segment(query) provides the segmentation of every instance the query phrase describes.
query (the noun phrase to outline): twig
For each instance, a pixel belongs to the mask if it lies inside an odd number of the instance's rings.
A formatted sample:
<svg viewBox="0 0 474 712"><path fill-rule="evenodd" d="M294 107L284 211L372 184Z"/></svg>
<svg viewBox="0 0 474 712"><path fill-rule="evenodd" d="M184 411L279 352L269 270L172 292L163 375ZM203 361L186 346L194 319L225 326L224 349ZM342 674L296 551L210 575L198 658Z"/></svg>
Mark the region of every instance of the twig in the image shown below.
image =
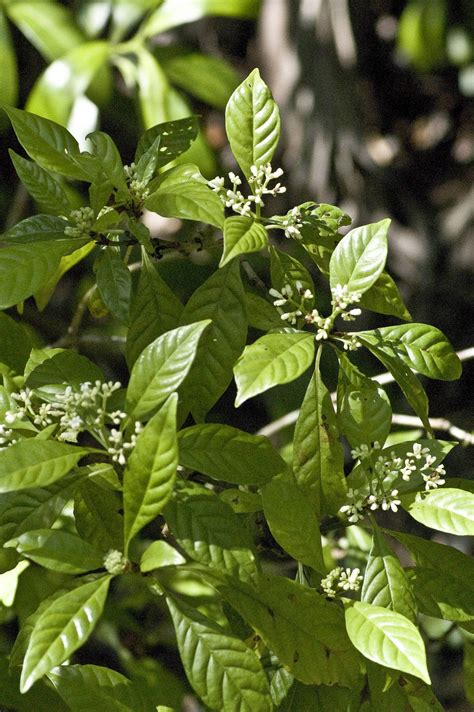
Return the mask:
<svg viewBox="0 0 474 712"><path fill-rule="evenodd" d="M52 345L54 347L77 346L79 336L79 330L90 300L97 289L97 285L95 284L88 289L81 299L77 307L67 331L66 335L62 337Z"/></svg>
<svg viewBox="0 0 474 712"><path fill-rule="evenodd" d="M428 419L433 429L447 432L464 444L474 444L474 436L466 431L462 430L445 419L441 418ZM260 429L257 434L270 437L284 428L294 424L298 420L299 409L290 412ZM393 414L392 423L419 427L421 421L415 416L408 416ZM386 372L373 377L372 379L381 385L391 383L395 380L391 373ZM474 358L474 347L469 347L456 353L461 361L465 361ZM331 396L333 400L337 394L333 393ZM406 419L403 423L399 419Z"/></svg>
<svg viewBox="0 0 474 712"><path fill-rule="evenodd" d="M263 281L255 271L251 264L247 260L243 259L241 263L243 268L247 275L249 279L251 286L253 286L266 294L268 293L267 287Z"/></svg>

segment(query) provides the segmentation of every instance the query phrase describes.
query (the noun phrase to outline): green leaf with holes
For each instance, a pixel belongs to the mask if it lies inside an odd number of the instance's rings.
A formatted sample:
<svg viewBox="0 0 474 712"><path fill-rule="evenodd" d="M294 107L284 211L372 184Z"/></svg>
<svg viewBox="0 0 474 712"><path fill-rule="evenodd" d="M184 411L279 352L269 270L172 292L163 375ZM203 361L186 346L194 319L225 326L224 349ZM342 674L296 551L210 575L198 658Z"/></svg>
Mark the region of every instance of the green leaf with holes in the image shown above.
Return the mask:
<svg viewBox="0 0 474 712"><path fill-rule="evenodd" d="M239 165L248 179L251 175L251 165L259 167L271 161L277 146L280 135L280 117L278 108L269 89L260 76L259 69L255 69L236 89L229 100L226 109L226 130L232 151Z"/></svg>
<svg viewBox="0 0 474 712"><path fill-rule="evenodd" d="M345 235L335 248L330 261L330 286L334 289L337 285L346 286L349 292L358 292L362 294L372 287L383 272L387 256L387 236L390 220L386 219L376 223L356 228Z"/></svg>
<svg viewBox="0 0 474 712"><path fill-rule="evenodd" d="M268 245L268 235L266 230L263 225L255 221L251 218L243 216L234 216L226 219L224 225L224 249L220 264L221 267L239 255L257 252L261 250Z"/></svg>
<svg viewBox="0 0 474 712"><path fill-rule="evenodd" d="M155 168L157 169L163 167L187 151L191 144L196 139L198 132L198 116L190 116L185 118L174 121L166 122L153 126L143 133L139 140L137 149L135 155L135 163L138 163L145 153L149 151L159 138L159 145L158 156Z"/></svg>

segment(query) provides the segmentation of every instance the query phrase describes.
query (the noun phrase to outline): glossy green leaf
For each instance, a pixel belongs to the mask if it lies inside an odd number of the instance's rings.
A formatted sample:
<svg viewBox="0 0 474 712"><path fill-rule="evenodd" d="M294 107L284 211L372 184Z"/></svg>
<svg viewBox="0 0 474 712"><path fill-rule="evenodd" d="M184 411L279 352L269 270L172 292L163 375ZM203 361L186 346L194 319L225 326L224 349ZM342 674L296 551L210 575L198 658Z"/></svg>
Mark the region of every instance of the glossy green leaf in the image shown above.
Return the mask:
<svg viewBox="0 0 474 712"><path fill-rule="evenodd" d="M133 366L127 392L127 401L130 414L137 419L143 418L152 412L172 393L176 391L188 373L197 351L199 341L204 331L209 325L209 318L167 332L158 338L145 348Z"/></svg>
<svg viewBox="0 0 474 712"><path fill-rule="evenodd" d="M184 557L173 547L165 541L159 540L151 543L143 553L140 562L140 569L143 574L165 566L174 566L179 565L185 562Z"/></svg>
<svg viewBox="0 0 474 712"><path fill-rule="evenodd" d="M107 134L101 131L94 131L86 137L91 146L91 152L99 159L102 171L114 187L126 194L128 193L121 157L117 147L112 138Z"/></svg>
<svg viewBox="0 0 474 712"><path fill-rule="evenodd" d="M254 435L224 424L208 423L210 424L200 424L186 428L179 433L179 463L187 468L195 470L218 480L243 485L262 484L287 468L286 463L272 446L268 439L262 436Z"/></svg>
<svg viewBox="0 0 474 712"><path fill-rule="evenodd" d="M64 476L76 465L79 460L87 454L87 449L55 441L44 441L36 439L28 439L19 441L8 448L0 451L0 492L5 492L36 487L43 487L52 483Z"/></svg>
<svg viewBox="0 0 474 712"><path fill-rule="evenodd" d="M129 314L132 284L132 279L130 271L123 261L118 248L108 247L98 256L95 265L97 285L98 291L104 304L111 313L121 322L127 324L129 320Z"/></svg>
<svg viewBox="0 0 474 712"><path fill-rule="evenodd" d="M58 385L67 384L76 388L82 383L87 382L104 381L104 375L100 368L86 357L78 354L77 352L70 350L56 350L54 353L41 360L38 366L31 369L28 374L26 380L27 386L34 389L49 385Z"/></svg>
<svg viewBox="0 0 474 712"><path fill-rule="evenodd" d="M53 121L19 109L9 107L5 109L9 117L18 140L30 157L46 170L51 170L73 179L86 180L90 176L80 164L81 160L78 143L66 128Z"/></svg>
<svg viewBox="0 0 474 712"><path fill-rule="evenodd" d="M426 376L440 380L454 380L460 377L462 368L461 363L448 340L440 330L426 324L412 323L407 324L385 327L371 331L360 332L364 339L390 354L394 352L411 368Z"/></svg>
<svg viewBox="0 0 474 712"><path fill-rule="evenodd" d="M388 533L402 543L410 552L417 565L439 571L441 571L448 577L457 578L462 582L474 582L474 559L456 548L433 541L429 541L410 534L389 530Z"/></svg>
<svg viewBox="0 0 474 712"><path fill-rule="evenodd" d="M110 49L108 42L101 40L96 40L89 42L84 42L74 47L50 64L36 82L29 95L26 108L30 112L46 117L63 125L67 123L71 113L75 99L85 94L97 73L107 60Z"/></svg>
<svg viewBox="0 0 474 712"><path fill-rule="evenodd" d="M8 25L4 11L0 8L0 54L2 65L2 71L0 74L0 104L15 105L17 100L18 92L18 72L16 58L10 31Z"/></svg>
<svg viewBox="0 0 474 712"><path fill-rule="evenodd" d="M8 245L24 244L48 242L54 241L58 247L62 244L65 246L64 253L71 252L83 243L82 241L65 236L64 231L67 225L65 220L56 216L39 214L27 218L19 222L1 236L1 241Z"/></svg>
<svg viewBox="0 0 474 712"><path fill-rule="evenodd" d="M359 674L359 659L346 634L342 609L319 595L315 590L279 576L260 576L256 589L231 579L228 583L215 583L217 589L252 627L278 659L297 679L306 684L339 684L345 686L353 685Z"/></svg>
<svg viewBox="0 0 474 712"><path fill-rule="evenodd" d="M398 559L386 542L376 524L373 528L373 541L365 572L361 594L361 601L398 612L416 624L416 607L415 598L408 578Z"/></svg>
<svg viewBox="0 0 474 712"><path fill-rule="evenodd" d="M48 212L68 215L71 208L66 193L58 181L52 176L50 172L35 163L25 159L10 149L9 154L19 178L30 194L40 207Z"/></svg>
<svg viewBox="0 0 474 712"><path fill-rule="evenodd" d="M156 166L157 169L163 167L187 151L192 143L196 138L198 133L198 118L195 116L190 116L174 121L165 122L153 126L145 131L139 140L137 149L135 155L135 163L138 163L142 157L153 145L158 138L160 139L159 144L159 155Z"/></svg>
<svg viewBox="0 0 474 712"><path fill-rule="evenodd" d="M160 57L161 65L171 82L201 100L218 109L224 109L231 94L240 82L239 74L235 70L232 65L220 58L196 52L185 51L180 53L173 52L168 58L165 54Z"/></svg>
<svg viewBox="0 0 474 712"><path fill-rule="evenodd" d="M103 567L104 554L76 535L67 531L56 529L39 529L26 532L8 542L7 546L14 546L19 553L44 567L55 571L72 574L83 573Z"/></svg>
<svg viewBox="0 0 474 712"><path fill-rule="evenodd" d="M295 483L293 478L288 472L275 477L262 488L262 498L264 514L272 535L281 547L296 560L320 572L325 573L318 519L316 513L307 496Z"/></svg>
<svg viewBox="0 0 474 712"><path fill-rule="evenodd" d="M213 492L201 486L189 484L185 487L178 489L167 505L164 514L166 520L179 546L193 559L219 571L224 571L243 581L251 582L257 576L257 566L250 535L231 508Z"/></svg>
<svg viewBox="0 0 474 712"><path fill-rule="evenodd" d="M42 55L46 59L51 61L61 56L71 48L83 42L84 37L75 23L71 10L60 4L49 0L36 0L32 3L28 0L20 0L16 2L8 2L6 9L9 17L25 36Z"/></svg>
<svg viewBox="0 0 474 712"><path fill-rule="evenodd" d="M153 712L153 708L142 700L140 689L124 676L112 669L95 665L63 665L53 668L48 674L48 678L53 684L55 689L67 705L71 712L89 712L94 709L104 712Z"/></svg>
<svg viewBox="0 0 474 712"><path fill-rule="evenodd" d="M111 580L111 576L104 576L70 591L52 601L37 619L29 641L24 661L21 678L21 691L26 692L37 680L69 658L73 652L83 645L92 632L102 612Z"/></svg>
<svg viewBox="0 0 474 712"><path fill-rule="evenodd" d="M453 488L443 488L426 493L418 498L407 495L402 498L402 505L415 520L429 527L443 532L460 536L474 536L474 494Z"/></svg>
<svg viewBox="0 0 474 712"><path fill-rule="evenodd" d="M250 167L254 165L259 167L271 161L277 146L280 134L280 117L278 107L274 101L271 92L260 76L258 69L254 69L235 91L230 98L226 108L226 131L233 154L239 165L248 179L251 175Z"/></svg>
<svg viewBox="0 0 474 712"><path fill-rule="evenodd" d="M211 189L195 164L185 164L171 169L164 173L157 183L156 189L145 201L146 208L163 216L204 222L222 228L224 223L224 209L219 197Z"/></svg>
<svg viewBox="0 0 474 712"><path fill-rule="evenodd" d="M343 465L344 461L343 450L339 438L336 417L330 394L322 379L318 364L313 373L305 395L295 428L293 448L293 469L295 481L308 496L316 513L336 514L346 497L346 489Z"/></svg>
<svg viewBox="0 0 474 712"><path fill-rule="evenodd" d="M172 394L139 434L134 448L129 458L124 475L124 526L126 549L133 537L148 523L160 514L170 497L173 489L178 463L178 451L176 431L177 394Z"/></svg>
<svg viewBox="0 0 474 712"><path fill-rule="evenodd" d="M349 607L346 611L347 632L354 646L368 659L386 667L413 675L430 684L430 680L426 664L426 653L421 635L415 625L399 613L366 602L355 602L353 606Z"/></svg>
<svg viewBox="0 0 474 712"><path fill-rule="evenodd" d="M155 12L151 14L143 27L143 32L145 36L149 37L183 24L196 21L208 15L218 15L234 17L244 17L255 18L259 10L259 0L186 0L178 6L171 0L164 0Z"/></svg>
<svg viewBox="0 0 474 712"><path fill-rule="evenodd" d="M314 358L314 335L307 333L299 332L286 334L269 334L262 337L251 345L246 347L234 370L235 378L238 391L235 403L237 407L250 398L263 392L274 386L291 382L297 378L309 368Z"/></svg>
<svg viewBox="0 0 474 712"><path fill-rule="evenodd" d="M208 709L218 712L225 710L257 710L261 712L271 712L273 708L267 679L257 656L245 643L211 620L192 608L168 599L168 604L174 623L180 655L189 681Z"/></svg>
<svg viewBox="0 0 474 712"><path fill-rule="evenodd" d="M386 219L373 224L356 228L347 233L337 245L331 257L330 264L330 284L333 289L339 284L347 287L349 292L358 292L362 294L372 287L380 276L384 268L387 256L387 236L390 220Z"/></svg>
<svg viewBox="0 0 474 712"><path fill-rule="evenodd" d="M164 333L178 326L183 308L179 300L161 277L157 268L151 261L144 249L142 255L142 267L137 287L132 300L130 311L130 326L127 336L126 351L127 362L130 368L147 345Z"/></svg>
<svg viewBox="0 0 474 712"><path fill-rule="evenodd" d="M281 327L282 323L280 316L276 309L270 302L253 292L245 291L245 300L247 308L249 326L262 331L267 331Z"/></svg>
<svg viewBox="0 0 474 712"><path fill-rule="evenodd" d="M202 421L205 415L225 391L232 379L233 368L245 345L247 333L247 322L243 288L241 279L239 262L235 260L211 275L193 294L187 304L181 318L182 323L191 323L203 319L211 319L212 323L208 328L200 342L191 371L183 386L183 396L196 421Z"/></svg>
<svg viewBox="0 0 474 712"><path fill-rule="evenodd" d="M363 294L358 304L362 308L378 313L395 316L406 321L411 321L412 318L404 303L398 288L395 282L387 272L383 271L376 281L368 291Z"/></svg>
<svg viewBox="0 0 474 712"><path fill-rule="evenodd" d="M226 219L224 225L224 251L219 266L223 266L236 257L241 254L246 254L259 251L268 245L268 234L264 227L259 223L250 218L243 216L234 216Z"/></svg>
<svg viewBox="0 0 474 712"><path fill-rule="evenodd" d="M74 502L74 514L76 529L81 537L102 550L107 551L111 549L123 550L123 517L119 512L122 507L121 499L115 491L106 489L89 478L81 482L75 493Z"/></svg>
<svg viewBox="0 0 474 712"><path fill-rule="evenodd" d="M29 356L32 346L32 342L27 332L22 325L3 312L0 312L0 362L18 374L22 373Z"/></svg>

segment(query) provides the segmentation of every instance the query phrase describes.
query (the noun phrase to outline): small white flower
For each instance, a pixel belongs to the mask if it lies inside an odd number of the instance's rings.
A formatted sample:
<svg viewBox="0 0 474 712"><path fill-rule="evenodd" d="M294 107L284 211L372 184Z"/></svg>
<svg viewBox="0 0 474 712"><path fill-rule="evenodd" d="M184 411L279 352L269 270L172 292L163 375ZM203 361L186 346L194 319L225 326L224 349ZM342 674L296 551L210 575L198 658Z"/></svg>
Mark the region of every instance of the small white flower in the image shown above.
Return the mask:
<svg viewBox="0 0 474 712"><path fill-rule="evenodd" d="M104 558L103 564L108 573L115 575L120 575L126 571L129 565L129 561L125 558L122 552L118 550L110 550Z"/></svg>

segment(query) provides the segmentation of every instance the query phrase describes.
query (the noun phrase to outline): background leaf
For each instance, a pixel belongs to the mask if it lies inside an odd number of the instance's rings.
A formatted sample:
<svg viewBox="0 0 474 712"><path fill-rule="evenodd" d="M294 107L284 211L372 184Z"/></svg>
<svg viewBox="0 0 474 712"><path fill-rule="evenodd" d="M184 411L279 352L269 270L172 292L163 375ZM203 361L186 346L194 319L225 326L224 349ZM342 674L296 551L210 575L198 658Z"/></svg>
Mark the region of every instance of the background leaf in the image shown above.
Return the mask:
<svg viewBox="0 0 474 712"><path fill-rule="evenodd" d="M15 105L17 100L18 92L18 74L16 57L9 28L4 11L0 9L0 54L2 61L2 71L0 74L0 104ZM1 120L3 123L3 116Z"/></svg>
<svg viewBox="0 0 474 712"><path fill-rule="evenodd" d="M228 0L224 3L220 0L188 0L178 7L172 0L165 0L150 16L143 27L144 36L149 37L185 23L194 22L208 15L218 15L234 17L256 17L259 9L259 0Z"/></svg>

